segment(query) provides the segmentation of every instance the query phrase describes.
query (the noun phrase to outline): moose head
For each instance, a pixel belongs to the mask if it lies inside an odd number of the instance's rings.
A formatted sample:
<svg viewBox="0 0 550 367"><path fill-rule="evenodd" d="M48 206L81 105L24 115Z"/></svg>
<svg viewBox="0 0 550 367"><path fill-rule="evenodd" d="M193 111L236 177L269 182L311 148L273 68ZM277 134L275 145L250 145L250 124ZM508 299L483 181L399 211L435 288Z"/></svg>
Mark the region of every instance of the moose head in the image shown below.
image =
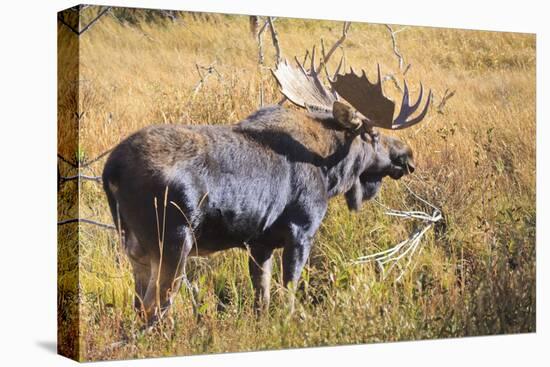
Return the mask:
<svg viewBox="0 0 550 367"><path fill-rule="evenodd" d="M371 158L370 162L345 194L346 201L350 210L358 210L364 200L372 199L378 192L384 177L389 177L396 180L415 171L413 152L409 145L394 137L380 134L378 129L397 130L410 127L422 121L427 113L431 96L431 90L422 109L416 117L410 118L420 107L423 97L423 88L421 83L418 97L415 103L409 105L409 90L405 80L404 83L402 101L400 111L394 119L395 102L385 96L382 87L382 81L379 64L377 69L378 79L376 83L371 83L363 69L360 77L351 69L349 73L340 74L342 59L332 78L327 75L331 88L327 89L321 80L315 64L315 48L313 48L309 71L296 59L297 67L293 67L286 60L279 62L276 69L271 71L278 82L282 94L296 105L312 112L321 111L332 114L333 119L342 127L348 130L352 139L360 137L363 148Z"/></svg>

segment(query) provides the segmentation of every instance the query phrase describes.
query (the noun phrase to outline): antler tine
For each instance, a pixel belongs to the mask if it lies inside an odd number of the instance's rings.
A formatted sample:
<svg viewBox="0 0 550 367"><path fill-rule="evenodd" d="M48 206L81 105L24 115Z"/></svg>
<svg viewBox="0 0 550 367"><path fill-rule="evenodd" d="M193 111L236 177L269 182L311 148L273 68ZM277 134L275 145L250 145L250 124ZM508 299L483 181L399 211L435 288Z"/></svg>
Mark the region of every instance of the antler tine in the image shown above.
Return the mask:
<svg viewBox="0 0 550 367"><path fill-rule="evenodd" d="M378 88L380 93L383 94L382 91L382 81L381 74L380 65L381 64L377 63L377 82L376 84Z"/></svg>
<svg viewBox="0 0 550 367"><path fill-rule="evenodd" d="M402 107L399 115L394 122L391 129L397 130L407 128L412 126L418 123L423 120L427 113L430 102L432 97L432 92L430 88L430 90L424 107L420 114L416 117L406 122L406 118L412 114L417 108L420 103L422 96L422 84L421 84L419 96L418 101L412 106L407 106L403 105ZM402 115L401 111L403 111L404 107L407 107L408 111L404 116L400 116ZM399 118L402 117L402 120Z"/></svg>
<svg viewBox="0 0 550 367"><path fill-rule="evenodd" d="M309 56L309 50L306 50L306 52L304 56L304 60L302 64L305 64L307 59Z"/></svg>
<svg viewBox="0 0 550 367"><path fill-rule="evenodd" d="M421 121L426 115L429 105L429 101L431 97L431 90L428 97L428 101L419 115L411 120L407 120L411 115L417 111L421 104L423 99L423 87L421 83L418 99L411 106L408 84L404 81L402 101L400 110L396 118L393 118L395 110L395 103L390 99L384 96L382 88L382 79L379 63L377 69L378 79L376 83L371 83L363 69L361 76L357 75L352 67L350 73L338 76L335 81L330 81L334 91L336 91L340 97L352 105L361 115L365 117L365 122L369 125L391 130L402 129L411 126Z"/></svg>
<svg viewBox="0 0 550 367"><path fill-rule="evenodd" d="M407 106L407 112L409 116L413 114L418 108L419 105L420 107L420 103L422 100L422 95L424 92L424 90L422 86L422 83L420 83L420 91L418 94L418 98L415 103L411 106L409 106L409 89L405 80L403 80L403 101L400 106ZM401 110L403 110L403 107L401 107ZM405 97L407 97L406 99L405 101Z"/></svg>
<svg viewBox="0 0 550 367"><path fill-rule="evenodd" d="M420 104L423 96L423 86L421 82L420 85L420 89L418 98L416 102L411 106L410 107L410 112L411 114L416 111Z"/></svg>
<svg viewBox="0 0 550 367"><path fill-rule="evenodd" d="M315 50L316 52L315 44L312 49L311 57L311 61L310 72L312 73L316 73L315 66Z"/></svg>
<svg viewBox="0 0 550 367"><path fill-rule="evenodd" d="M405 80L404 81L404 87L402 101L400 111L395 121L399 121L403 120L404 121L412 112L410 111L409 100L409 92L407 84Z"/></svg>
<svg viewBox="0 0 550 367"><path fill-rule="evenodd" d="M325 87L319 77L319 73L315 69L315 50L312 50L311 56L312 60L311 65L311 69L307 70L299 61L296 56L295 59L297 66L291 66L285 59L278 62L276 68L271 70L279 85L281 93L292 102L298 106L309 109L311 107L320 110L331 110L333 103L337 98L336 94Z"/></svg>
<svg viewBox="0 0 550 367"><path fill-rule="evenodd" d="M344 56L342 56L338 65L336 69L332 78L331 77L327 75L329 82L333 83L336 79L337 75L338 75L343 64L344 58Z"/></svg>
<svg viewBox="0 0 550 367"><path fill-rule="evenodd" d="M304 67L299 61L296 55L295 57L295 61L296 63L299 67L301 71L305 74L307 74L307 73ZM285 58L285 65L289 65L288 64Z"/></svg>

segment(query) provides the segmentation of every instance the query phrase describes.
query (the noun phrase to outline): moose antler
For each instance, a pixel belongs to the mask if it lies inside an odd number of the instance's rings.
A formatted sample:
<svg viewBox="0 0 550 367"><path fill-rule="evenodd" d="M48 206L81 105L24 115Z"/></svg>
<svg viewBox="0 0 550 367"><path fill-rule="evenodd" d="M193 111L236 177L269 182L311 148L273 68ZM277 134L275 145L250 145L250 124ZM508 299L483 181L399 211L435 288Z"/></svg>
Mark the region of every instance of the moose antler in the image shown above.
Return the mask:
<svg viewBox="0 0 550 367"><path fill-rule="evenodd" d="M295 61L299 68L291 66L286 59L278 63L276 69L271 71L279 85L282 94L295 104L301 107L309 109L311 108L330 111L334 102L338 99L336 94L325 87L320 79L319 74L315 66L315 46L311 55L311 65L308 72L296 57Z"/></svg>
<svg viewBox="0 0 550 367"><path fill-rule="evenodd" d="M416 124L423 120L427 113L432 94L430 90L425 104L421 112L415 117L408 120L417 110L423 100L423 87L421 83L418 99L414 104L409 105L409 92L406 80L404 83L401 107L397 116L394 120L395 103L384 95L382 88L382 82L379 64L377 69L378 75L378 80L375 84L369 81L363 69L360 77L351 68L351 72L343 75L338 74L343 62L342 58L332 78L328 75L326 66L328 60L338 46L345 40L350 24L345 22L342 36L325 55L323 42L321 61L318 70L324 69L332 90L327 89L323 84L315 65L315 46L311 53L311 64L308 70L295 58L298 68L292 66L286 61L279 61L276 68L272 73L279 84L281 93L292 102L301 107L308 109L331 111L334 103L341 97L357 110L361 116L363 128L369 131L374 127L394 130L407 128Z"/></svg>
<svg viewBox="0 0 550 367"><path fill-rule="evenodd" d="M421 122L427 113L431 96L431 89L429 92L427 100L423 109L417 117L407 120L419 107L423 97L423 87L420 83L420 90L418 99L413 105L409 105L409 93L406 81L404 81L403 96L400 111L397 117L393 119L395 107L395 103L391 100L384 96L381 83L380 68L378 64L378 79L377 83L370 83L363 69L361 76L357 76L352 68L350 73L343 75L338 75L334 81L330 80L332 88L344 99L366 118L367 125L395 130L409 127Z"/></svg>

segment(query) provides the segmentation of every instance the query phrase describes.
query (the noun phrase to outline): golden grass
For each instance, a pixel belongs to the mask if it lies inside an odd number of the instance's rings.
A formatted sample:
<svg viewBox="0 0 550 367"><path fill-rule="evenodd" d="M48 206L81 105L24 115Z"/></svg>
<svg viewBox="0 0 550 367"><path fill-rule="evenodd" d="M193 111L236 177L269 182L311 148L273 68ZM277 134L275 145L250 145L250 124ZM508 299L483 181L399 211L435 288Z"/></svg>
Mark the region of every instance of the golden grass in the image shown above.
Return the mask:
<svg viewBox="0 0 550 367"><path fill-rule="evenodd" d="M351 266L348 261L396 243L409 234L415 224L386 217L375 203L367 203L359 214L348 213L342 199L333 200L319 234L300 287L298 315L288 321L281 289L280 255L275 262L272 309L268 317L256 321L252 311L252 287L248 277L246 252L232 250L208 259L190 259L190 274L199 286L200 320L194 319L187 291L182 290L166 321L148 335L138 331L141 325L132 308L133 282L129 264L121 250L116 234L85 224L80 225L78 270L71 266L76 249L68 240L77 229L66 225L60 229L60 304L66 304L65 290L80 280L79 359L90 360L205 353L525 332L535 331L535 39L534 35L411 27L397 34L399 48L412 67L406 77L415 89L420 80L435 91L436 104L446 87L458 91L440 115L433 108L422 125L395 134L410 143L415 151L419 173L409 180L416 192L442 208L446 220L427 236L415 265L399 283L381 279L373 265ZM267 104L280 98L269 71L275 56L268 36L264 40L266 67L258 68L257 43L251 35L247 16L185 16L182 24L159 21L128 26L107 15L80 39L79 101L64 100L73 84L69 78L60 81L60 142L74 135L74 105L80 104L79 146L60 144L60 153L72 159L91 159L116 144L133 131L152 123L223 124L235 122L258 109L260 86ZM378 61L385 72L398 72L387 29L382 25L354 23L344 44L347 63L363 67L373 76ZM275 22L285 57L292 58L323 39L329 44L340 36L340 22L280 19ZM80 216L112 223L104 195L99 184L84 181L80 186ZM396 182L386 182L379 199L396 209L419 204ZM211 75L196 96L191 93L199 79L194 66L214 64L221 76ZM60 216L74 216L77 206L65 204L77 185L72 181L61 187ZM74 35L60 26L61 42L74 42ZM92 165L88 173L100 174L104 160ZM385 92L395 97L396 90L388 81ZM61 162L62 174L75 174Z"/></svg>

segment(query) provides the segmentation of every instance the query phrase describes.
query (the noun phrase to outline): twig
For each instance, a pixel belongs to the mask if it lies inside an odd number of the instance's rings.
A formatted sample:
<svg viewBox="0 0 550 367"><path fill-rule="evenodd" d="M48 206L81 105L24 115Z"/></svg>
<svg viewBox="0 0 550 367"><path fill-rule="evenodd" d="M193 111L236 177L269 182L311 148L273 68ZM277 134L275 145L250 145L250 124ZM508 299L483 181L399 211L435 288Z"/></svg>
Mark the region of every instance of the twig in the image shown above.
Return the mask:
<svg viewBox="0 0 550 367"><path fill-rule="evenodd" d="M265 21L263 25L257 33L258 51L258 62L261 66L262 65L264 64L263 45L263 38L262 40L263 33L269 24L269 19Z"/></svg>
<svg viewBox="0 0 550 367"><path fill-rule="evenodd" d="M61 160L69 165L74 168L78 168L78 165L75 163L63 157L62 155L58 154L57 153L57 157Z"/></svg>
<svg viewBox="0 0 550 367"><path fill-rule="evenodd" d="M78 36L79 36L79 31L71 26L71 25L67 23L64 19L62 15L62 13L58 13L58 21L59 21L68 28L74 33Z"/></svg>
<svg viewBox="0 0 550 367"><path fill-rule="evenodd" d="M81 163L79 168L83 168L87 167L101 159L111 152L114 148L110 148L99 155L95 158L89 161Z"/></svg>
<svg viewBox="0 0 550 367"><path fill-rule="evenodd" d="M83 28L81 30L77 29L76 29L65 21L62 15L62 13L58 13L58 20L67 27L74 33L78 36L82 35L84 33L92 27L105 13L111 9L110 5L104 9L91 21ZM80 8L79 11L84 9L85 8ZM79 23L80 21L80 13L79 15ZM80 25L77 27L80 28Z"/></svg>
<svg viewBox="0 0 550 367"><path fill-rule="evenodd" d="M218 75L218 79L220 79L223 77L221 75L214 66L216 64L216 60L212 64L207 67L201 66L197 64L195 64L197 72L199 75L200 79L199 81L194 88L192 94L194 98L196 95L203 86L207 79L211 74L215 73ZM201 71L201 69L206 72L204 75Z"/></svg>
<svg viewBox="0 0 550 367"><path fill-rule="evenodd" d="M396 34L403 31L409 27L404 27L398 30L394 31L392 27L386 24L385 26L389 31L392 43L392 48L394 53L398 59L398 63L399 69L403 77L405 76L410 69L412 65L410 63L403 67L404 63L404 58L399 50L397 45ZM402 93L404 92L402 88L399 84L396 78L393 73L389 73L383 76L383 81L391 80L394 84L397 89Z"/></svg>
<svg viewBox="0 0 550 367"><path fill-rule="evenodd" d="M396 78L393 74L386 74L382 79L383 83L384 82L388 80L391 80L394 84L397 89L402 93L403 93L403 89L402 88L399 84Z"/></svg>
<svg viewBox="0 0 550 367"><path fill-rule="evenodd" d="M74 168L78 169L81 168L85 168L96 162L111 152L114 148L110 148L99 155L95 158L89 161L80 163L80 165L65 158L61 155L58 152L57 156L59 159L68 164Z"/></svg>
<svg viewBox="0 0 550 367"><path fill-rule="evenodd" d="M444 93L443 97L442 97L440 102L437 107L436 110L438 113L443 114L443 109L445 106L448 100L454 96L455 94L455 90L449 91L449 89L447 88Z"/></svg>
<svg viewBox="0 0 550 367"><path fill-rule="evenodd" d="M409 70L411 66L410 62L405 68L405 70L403 72L403 76L405 76Z"/></svg>
<svg viewBox="0 0 550 367"><path fill-rule="evenodd" d="M404 59L402 55L398 49L396 39L396 34L401 31L405 29L403 28L397 31L394 31L391 26L386 24L385 27L389 30L391 39L392 41L392 45L394 54L397 56L400 70L403 70L403 67Z"/></svg>
<svg viewBox="0 0 550 367"><path fill-rule="evenodd" d="M60 183L63 183L67 181L80 180L88 180L97 182L101 182L103 177L99 176L77 175L73 175L75 176L66 176L68 177L61 176L60 179Z"/></svg>
<svg viewBox="0 0 550 367"><path fill-rule="evenodd" d="M268 21L270 29L273 45L275 49L276 53L276 61L277 65L282 60L281 55L281 50L280 48L278 35L276 30L273 24L274 20L274 18L272 17L268 17Z"/></svg>
<svg viewBox="0 0 550 367"><path fill-rule="evenodd" d="M111 9L111 7L106 7L103 11L98 14L92 21L88 23L88 25L83 28L79 33L79 36L91 28L101 17Z"/></svg>
<svg viewBox="0 0 550 367"><path fill-rule="evenodd" d="M322 38L321 41L323 58L321 62L320 67L322 67L326 65L338 47L346 40L347 36L347 34L352 23L348 22L344 22L342 33L341 37L335 42L329 51L325 54L324 49L324 43Z"/></svg>
<svg viewBox="0 0 550 367"><path fill-rule="evenodd" d="M116 230L116 228L114 225L106 224L95 221L89 219L79 218L75 218L73 219L69 219L61 221L56 224L61 225L63 225L73 223L85 223L95 225L105 229Z"/></svg>
<svg viewBox="0 0 550 367"><path fill-rule="evenodd" d="M263 34L265 30L269 24L269 18L263 22L263 26L258 30L256 34L258 45L258 61L260 78L259 93L259 104L261 108L264 103L263 80L262 68L264 64L263 43ZM255 16L255 21L257 25L260 18Z"/></svg>

